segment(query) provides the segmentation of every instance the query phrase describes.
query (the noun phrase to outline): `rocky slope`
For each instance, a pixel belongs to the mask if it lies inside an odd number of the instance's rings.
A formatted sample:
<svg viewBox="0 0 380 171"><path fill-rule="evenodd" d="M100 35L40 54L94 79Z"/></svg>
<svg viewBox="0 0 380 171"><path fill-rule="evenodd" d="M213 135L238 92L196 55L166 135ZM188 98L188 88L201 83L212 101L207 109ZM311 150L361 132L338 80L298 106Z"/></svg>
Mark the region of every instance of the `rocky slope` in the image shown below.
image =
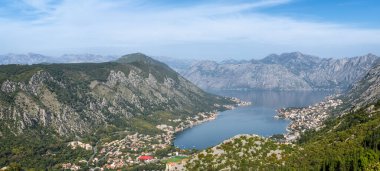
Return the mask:
<svg viewBox="0 0 380 171"><path fill-rule="evenodd" d="M346 106L344 107L349 107L352 109L356 110L370 104L377 102L380 98L380 63L378 63L372 67L365 75L362 79L353 85L348 91L343 94L340 98L344 99Z"/></svg>
<svg viewBox="0 0 380 171"><path fill-rule="evenodd" d="M190 115L204 111L210 111L224 108L214 104L232 104L233 102L224 98L206 93L188 81L164 64L142 54L131 54L123 57L114 62L100 63L69 64L7 65L0 66L0 137L8 134L19 135L25 131L40 128L46 128L62 136L71 135L83 135L93 132L99 128L109 125L122 128L129 127L128 118L141 115L154 117L156 111L168 111L180 115Z"/></svg>
<svg viewBox="0 0 380 171"><path fill-rule="evenodd" d="M298 52L286 53L280 55L272 54L261 60L241 61L226 61L219 63L212 61L201 61L193 65L186 71L181 74L199 86L206 89L259 89L282 90L318 90L322 89L335 90L340 90L348 88L351 84L363 77L363 76L378 59L378 57L372 54L357 57L337 59L326 59L304 54Z"/></svg>
<svg viewBox="0 0 380 171"><path fill-rule="evenodd" d="M208 149L202 151L195 155L188 161L186 166L187 170L249 170L277 170L273 169L285 164L286 158L289 158L290 154L294 149L293 145L283 144L278 144L272 140L262 137L256 135L242 134L233 137L225 141L218 145Z"/></svg>

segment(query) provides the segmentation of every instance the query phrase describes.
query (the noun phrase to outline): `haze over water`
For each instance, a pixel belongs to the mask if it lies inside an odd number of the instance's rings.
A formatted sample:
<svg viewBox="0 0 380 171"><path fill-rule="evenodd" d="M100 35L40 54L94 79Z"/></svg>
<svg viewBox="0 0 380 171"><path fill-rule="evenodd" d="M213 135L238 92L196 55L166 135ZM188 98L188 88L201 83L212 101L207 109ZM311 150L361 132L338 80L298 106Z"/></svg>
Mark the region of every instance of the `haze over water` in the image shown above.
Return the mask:
<svg viewBox="0 0 380 171"><path fill-rule="evenodd" d="M218 144L225 140L238 134L256 134L267 137L272 135L286 132L286 127L289 121L285 120L278 120L273 117L276 113L276 109L287 107L303 107L313 104L322 100L327 96L334 93L327 91L286 91L281 92L277 91L209 91L215 94L232 97L236 97L246 101L251 101L253 105L242 107L232 110L221 112L215 120L201 124L177 134L174 143L175 146L186 149L193 148L200 149L204 149Z"/></svg>

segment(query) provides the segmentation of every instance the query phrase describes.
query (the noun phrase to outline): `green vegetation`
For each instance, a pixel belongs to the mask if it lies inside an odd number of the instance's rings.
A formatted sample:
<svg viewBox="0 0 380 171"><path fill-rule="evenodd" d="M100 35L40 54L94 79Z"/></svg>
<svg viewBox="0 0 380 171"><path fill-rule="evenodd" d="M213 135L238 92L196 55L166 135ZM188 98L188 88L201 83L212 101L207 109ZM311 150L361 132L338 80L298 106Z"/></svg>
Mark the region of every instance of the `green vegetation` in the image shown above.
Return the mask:
<svg viewBox="0 0 380 171"><path fill-rule="evenodd" d="M11 165L15 167L56 170L65 162L76 163L80 160L88 160L93 152L80 149L72 150L67 147L67 142L77 140L93 145L124 139L127 134L139 132L141 134L153 135L162 134L161 130L157 129L155 125L164 124L175 127L178 123L171 120L182 119L200 112L207 112L215 110L223 110L223 107L217 107L213 104L235 104L231 100L221 97L206 93L182 77L163 63L156 61L142 54L131 54L115 62L95 63L61 64L11 65L0 65L0 87L7 81L7 91L0 91L0 167ZM146 166L139 166L134 169L141 169ZM145 167L156 167L155 165L149 165ZM167 151L161 150L162 155ZM99 162L105 162L104 158ZM161 163L157 167L161 168Z"/></svg>
<svg viewBox="0 0 380 171"><path fill-rule="evenodd" d="M156 128L155 125L150 122L148 121L150 120L143 119L147 117L140 116L142 117L136 117L129 119L129 121L128 122L132 125L130 126L132 130L141 133L153 135L157 134L162 133L162 131Z"/></svg>
<svg viewBox="0 0 380 171"><path fill-rule="evenodd" d="M153 170L151 171L156 170L165 170L165 165L161 163L151 163L153 164L149 164L136 166L132 168L127 169L123 169L121 170L130 171L146 171L150 170L148 171Z"/></svg>
<svg viewBox="0 0 380 171"><path fill-rule="evenodd" d="M28 131L22 136L9 136L0 138L1 145L0 148L0 166L7 166L32 169L41 170L49 169L50 170L56 170L60 168L62 163L71 162L77 162L84 159L87 160L93 152L91 151L87 151L83 149L79 148L73 151L68 145L64 138L54 136L51 131L47 130L43 128L40 128L41 132Z"/></svg>
<svg viewBox="0 0 380 171"><path fill-rule="evenodd" d="M304 167L316 169L334 170L339 168L343 170L367 170L376 169L379 165L380 148L379 144L380 140L380 114L378 106L373 112L366 111L367 107L355 112L349 113L341 117L329 120L326 124L326 127L319 131L311 133L305 133L300 140L299 145L304 149L296 152L297 156L291 159L288 166L292 168L304 168Z"/></svg>
<svg viewBox="0 0 380 171"><path fill-rule="evenodd" d="M233 138L222 144L199 153L193 157L186 167L189 170L221 170L225 168L236 170L234 169L243 170L271 170L282 167L282 163L287 160L291 157L291 153L295 150L293 146L289 145L282 144L278 144L271 140L262 138L257 136L244 135L242 136Z"/></svg>
<svg viewBox="0 0 380 171"><path fill-rule="evenodd" d="M190 170L219 170L225 168L233 168L233 170L335 170L380 170L380 101L373 106L367 106L358 111L345 114L344 116L331 118L326 122L326 126L318 131L306 131L301 137L295 146L276 143L268 139L266 140L258 138L253 139L245 137L236 138L227 143L218 146L212 149L209 149L204 152L198 153L186 167ZM282 150L280 158L270 155L269 151L278 149ZM261 148L252 153L250 150L255 147L254 141L261 141ZM224 150L223 155L217 155L213 154L218 150ZM271 138L277 140L283 137L276 135Z"/></svg>
<svg viewBox="0 0 380 171"><path fill-rule="evenodd" d="M189 158L186 156L174 156L176 157L172 157L166 160L161 161L165 163L174 162L179 162L183 160L184 159Z"/></svg>

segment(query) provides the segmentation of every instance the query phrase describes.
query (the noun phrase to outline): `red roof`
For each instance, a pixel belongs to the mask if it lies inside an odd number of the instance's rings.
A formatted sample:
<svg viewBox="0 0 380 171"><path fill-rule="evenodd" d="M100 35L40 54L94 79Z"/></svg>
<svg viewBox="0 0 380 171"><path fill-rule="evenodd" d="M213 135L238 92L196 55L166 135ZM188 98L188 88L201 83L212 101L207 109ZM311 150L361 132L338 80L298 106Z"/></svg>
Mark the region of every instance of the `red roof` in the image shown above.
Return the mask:
<svg viewBox="0 0 380 171"><path fill-rule="evenodd" d="M142 160L149 160L153 159L153 156L141 156L137 159Z"/></svg>

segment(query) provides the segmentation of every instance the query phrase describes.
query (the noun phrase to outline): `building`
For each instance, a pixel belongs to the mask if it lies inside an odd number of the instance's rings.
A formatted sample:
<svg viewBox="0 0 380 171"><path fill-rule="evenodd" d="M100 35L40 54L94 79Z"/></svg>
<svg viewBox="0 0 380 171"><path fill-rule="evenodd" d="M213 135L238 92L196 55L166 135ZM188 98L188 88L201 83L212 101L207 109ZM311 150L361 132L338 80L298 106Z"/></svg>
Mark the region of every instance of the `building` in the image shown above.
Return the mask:
<svg viewBox="0 0 380 171"><path fill-rule="evenodd" d="M154 157L152 156L143 155L143 156L138 157L138 160L142 162L147 162L154 159Z"/></svg>

